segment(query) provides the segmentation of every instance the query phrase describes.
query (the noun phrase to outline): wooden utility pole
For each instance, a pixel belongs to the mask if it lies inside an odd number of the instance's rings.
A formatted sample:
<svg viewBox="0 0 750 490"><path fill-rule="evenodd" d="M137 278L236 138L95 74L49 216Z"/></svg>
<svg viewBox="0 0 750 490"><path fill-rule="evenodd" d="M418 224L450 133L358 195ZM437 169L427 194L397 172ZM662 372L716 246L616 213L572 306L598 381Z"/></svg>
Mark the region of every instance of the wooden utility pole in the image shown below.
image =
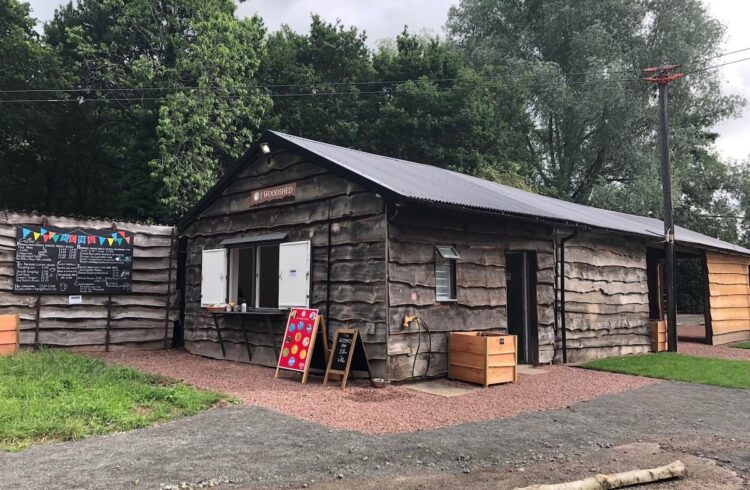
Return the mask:
<svg viewBox="0 0 750 490"><path fill-rule="evenodd" d="M681 65L666 65L666 66L646 68L642 72L651 75L643 79L648 82L657 84L659 92L660 134L661 172L663 192L663 218L665 238L665 273L667 309L667 329L668 351L677 352L676 299L675 274L675 241L671 181L668 111L668 84L684 76L684 73L671 73Z"/></svg>

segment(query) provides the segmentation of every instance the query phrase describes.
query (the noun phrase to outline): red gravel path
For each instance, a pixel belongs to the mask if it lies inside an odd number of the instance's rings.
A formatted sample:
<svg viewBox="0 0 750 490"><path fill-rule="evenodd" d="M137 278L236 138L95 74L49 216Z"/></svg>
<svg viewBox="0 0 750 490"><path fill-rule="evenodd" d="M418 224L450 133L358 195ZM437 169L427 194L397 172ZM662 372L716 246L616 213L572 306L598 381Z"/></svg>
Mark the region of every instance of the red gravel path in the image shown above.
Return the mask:
<svg viewBox="0 0 750 490"><path fill-rule="evenodd" d="M734 360L750 360L750 349L742 349L729 347L726 345L721 345L713 346L705 344L685 342L678 342L678 351L685 354L706 357L710 357Z"/></svg>
<svg viewBox="0 0 750 490"><path fill-rule="evenodd" d="M274 369L242 363L203 358L180 351L155 351L151 352L117 352L93 354L108 363L121 363L137 369L179 379L198 387L232 394L247 404L263 406L285 414L339 429L358 431L372 434L399 433L454 425L466 422L508 417L527 412L562 408L573 403L657 383L659 380L559 366L544 367L548 374L520 375L516 384L498 385L453 398L446 398L413 391L395 385L376 390L363 381L354 381L344 391L337 386L322 387L320 377L312 377L305 386L294 373L285 373L282 379L273 379Z"/></svg>

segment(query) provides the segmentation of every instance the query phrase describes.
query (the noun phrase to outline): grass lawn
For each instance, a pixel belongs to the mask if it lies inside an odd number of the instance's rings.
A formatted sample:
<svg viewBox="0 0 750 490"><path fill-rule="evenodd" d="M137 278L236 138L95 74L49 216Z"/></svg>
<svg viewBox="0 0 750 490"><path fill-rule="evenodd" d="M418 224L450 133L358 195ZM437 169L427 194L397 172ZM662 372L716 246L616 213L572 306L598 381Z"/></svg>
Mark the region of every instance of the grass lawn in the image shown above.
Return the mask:
<svg viewBox="0 0 750 490"><path fill-rule="evenodd" d="M586 363L581 367L591 369L643 376L671 380L683 381L693 383L706 384L732 388L750 388L750 361L718 359L714 358L690 356L676 353L661 353L600 359Z"/></svg>
<svg viewBox="0 0 750 490"><path fill-rule="evenodd" d="M744 349L750 349L750 341L746 341L742 342L738 342L730 344L729 343L729 347Z"/></svg>
<svg viewBox="0 0 750 490"><path fill-rule="evenodd" d="M13 356L0 358L0 450L11 451L20 450L31 444L39 442L73 440L96 434L103 434L148 426L156 422L196 413L222 402L234 402L226 395L197 389L173 380L144 373L120 366L108 366L97 360L63 351L43 350L38 352L23 352Z"/></svg>

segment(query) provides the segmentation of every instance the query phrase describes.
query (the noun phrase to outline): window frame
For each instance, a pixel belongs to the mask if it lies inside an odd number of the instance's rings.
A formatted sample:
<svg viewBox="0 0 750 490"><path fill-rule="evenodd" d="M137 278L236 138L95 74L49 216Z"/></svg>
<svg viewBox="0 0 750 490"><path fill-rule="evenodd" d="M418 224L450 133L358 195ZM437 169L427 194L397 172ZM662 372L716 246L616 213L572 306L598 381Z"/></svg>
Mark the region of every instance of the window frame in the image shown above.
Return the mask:
<svg viewBox="0 0 750 490"><path fill-rule="evenodd" d="M460 258L460 255L454 246L450 245L436 245L435 248L435 300L439 303L448 303L457 302L457 262ZM438 284L438 276L439 268L447 266L448 278L449 283L448 286L449 291L448 296L440 292Z"/></svg>
<svg viewBox="0 0 750 490"><path fill-rule="evenodd" d="M280 309L278 306L274 307L259 307L259 287L260 279L259 272L260 248L270 246L278 248L286 240L269 240L267 241L248 241L244 246L242 242L226 247L228 251L227 268L227 298L228 302L238 304L239 270L239 250L251 250L251 264L250 268L251 282L251 290L249 297L245 298L248 309Z"/></svg>

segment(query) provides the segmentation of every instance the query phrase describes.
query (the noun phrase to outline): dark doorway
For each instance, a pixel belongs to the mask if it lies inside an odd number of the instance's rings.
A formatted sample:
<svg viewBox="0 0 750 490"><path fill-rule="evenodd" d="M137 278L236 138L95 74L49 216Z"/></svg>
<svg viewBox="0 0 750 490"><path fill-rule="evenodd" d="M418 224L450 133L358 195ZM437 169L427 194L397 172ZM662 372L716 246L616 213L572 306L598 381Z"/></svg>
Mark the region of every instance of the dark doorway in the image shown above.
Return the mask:
<svg viewBox="0 0 750 490"><path fill-rule="evenodd" d="M538 335L537 312L536 277L537 262L535 252L514 252L506 254L507 305L508 327L508 333L518 337L518 363L527 364L538 364Z"/></svg>

